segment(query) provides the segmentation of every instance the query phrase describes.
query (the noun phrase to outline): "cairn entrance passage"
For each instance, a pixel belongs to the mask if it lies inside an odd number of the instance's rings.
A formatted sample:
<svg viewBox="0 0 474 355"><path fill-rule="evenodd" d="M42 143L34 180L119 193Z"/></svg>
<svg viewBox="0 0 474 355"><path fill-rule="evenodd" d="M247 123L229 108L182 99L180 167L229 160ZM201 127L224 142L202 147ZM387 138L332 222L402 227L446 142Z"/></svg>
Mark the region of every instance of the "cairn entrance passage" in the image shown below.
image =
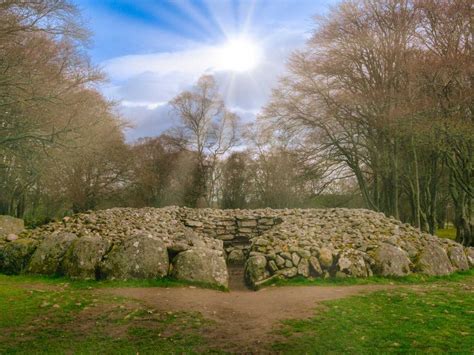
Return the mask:
<svg viewBox="0 0 474 355"><path fill-rule="evenodd" d="M274 211L268 209L258 210L224 210L204 209L200 210L186 209L182 219L183 224L198 233L209 237L218 239L223 241L227 264L229 277L229 289L234 290L242 290L247 289L244 278L244 269L245 263L249 256L252 239L261 235L283 221L281 217L273 215Z"/></svg>

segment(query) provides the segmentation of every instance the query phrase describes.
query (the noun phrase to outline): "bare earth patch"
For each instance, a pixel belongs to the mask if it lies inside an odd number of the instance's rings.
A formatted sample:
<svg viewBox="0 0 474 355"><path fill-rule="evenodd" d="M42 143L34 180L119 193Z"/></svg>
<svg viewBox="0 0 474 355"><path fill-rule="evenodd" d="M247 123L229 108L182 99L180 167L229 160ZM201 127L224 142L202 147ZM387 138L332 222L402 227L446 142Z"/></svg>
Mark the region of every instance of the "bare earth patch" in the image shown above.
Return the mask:
<svg viewBox="0 0 474 355"><path fill-rule="evenodd" d="M207 338L215 348L230 351L244 352L261 351L263 346L276 340L276 335L273 331L281 320L296 318L302 319L314 316L315 308L319 302L347 297L358 294L394 288L390 285L358 285L354 286L326 287L304 286L290 287L270 287L256 292L242 290L238 290L227 293L207 289L189 288L123 288L105 289L99 291L118 296L129 297L145 302L149 306L158 310L164 311L199 312L206 318L215 322L203 329L203 336Z"/></svg>

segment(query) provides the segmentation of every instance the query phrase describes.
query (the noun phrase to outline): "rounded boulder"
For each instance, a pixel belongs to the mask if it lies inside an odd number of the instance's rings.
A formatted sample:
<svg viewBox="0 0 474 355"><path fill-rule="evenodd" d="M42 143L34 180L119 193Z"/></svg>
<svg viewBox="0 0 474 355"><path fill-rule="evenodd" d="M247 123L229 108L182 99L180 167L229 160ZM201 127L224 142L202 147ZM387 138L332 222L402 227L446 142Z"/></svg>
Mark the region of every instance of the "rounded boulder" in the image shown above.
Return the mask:
<svg viewBox="0 0 474 355"><path fill-rule="evenodd" d="M166 246L162 240L150 234L143 233L139 233L128 238L121 243L114 245L110 251L103 259L100 265L99 278L124 280L133 279L154 279L163 277L167 275L169 267L169 260Z"/></svg>
<svg viewBox="0 0 474 355"><path fill-rule="evenodd" d="M179 280L201 282L218 286L228 287L228 274L226 262L221 251L205 248L192 248L178 254L173 260L173 265L172 276Z"/></svg>

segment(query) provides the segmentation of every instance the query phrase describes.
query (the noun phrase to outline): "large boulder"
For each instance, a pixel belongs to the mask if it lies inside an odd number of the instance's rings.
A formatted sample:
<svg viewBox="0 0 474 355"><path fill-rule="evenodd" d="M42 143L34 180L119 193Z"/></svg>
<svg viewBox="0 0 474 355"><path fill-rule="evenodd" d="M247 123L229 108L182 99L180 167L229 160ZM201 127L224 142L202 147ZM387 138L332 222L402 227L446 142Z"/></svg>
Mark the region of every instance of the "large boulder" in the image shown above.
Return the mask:
<svg viewBox="0 0 474 355"><path fill-rule="evenodd" d="M374 271L377 275L386 276L405 276L409 274L410 270L411 262L408 255L404 250L399 247L391 245L392 244L382 243L374 252L373 256L374 264Z"/></svg>
<svg viewBox="0 0 474 355"><path fill-rule="evenodd" d="M248 258L245 265L245 275L244 273L246 283L250 286L254 287L261 281L265 280L269 275L266 269L267 264L267 260L265 256L261 255L255 255Z"/></svg>
<svg viewBox="0 0 474 355"><path fill-rule="evenodd" d="M71 278L84 279L95 279L98 272L98 268L103 257L109 249L111 244L109 241L97 236L86 235L73 241L70 247L64 256L61 266L61 273Z"/></svg>
<svg viewBox="0 0 474 355"><path fill-rule="evenodd" d="M245 256L243 250L239 249L234 249L230 251L227 257L227 260L229 264L243 264L245 261Z"/></svg>
<svg viewBox="0 0 474 355"><path fill-rule="evenodd" d="M425 245L420 254L416 263L415 267L417 271L423 274L434 276L441 275L447 275L455 271L451 264L447 254L443 248L439 245L433 242L429 242L425 244Z"/></svg>
<svg viewBox="0 0 474 355"><path fill-rule="evenodd" d="M467 247L466 249L465 247L465 252L469 265L471 268L474 267L474 247Z"/></svg>
<svg viewBox="0 0 474 355"><path fill-rule="evenodd" d="M228 287L228 274L226 262L222 251L215 250L207 248L192 248L178 254L173 260L172 276L179 280L201 282L219 286Z"/></svg>
<svg viewBox="0 0 474 355"><path fill-rule="evenodd" d="M464 252L464 249L462 245L456 244L451 246L450 246L447 253L453 267L457 270L468 270L469 268L469 263L467 258Z"/></svg>
<svg viewBox="0 0 474 355"><path fill-rule="evenodd" d="M129 237L119 244L114 245L110 251L104 258L100 265L99 277L112 280L117 279L121 280L134 279L154 279L163 277L167 275L169 268L169 260L166 246L162 240L150 234L144 233L138 233Z"/></svg>
<svg viewBox="0 0 474 355"><path fill-rule="evenodd" d="M363 253L353 250L349 249L341 253L341 254L337 262L337 271L336 276L343 276L343 275L355 277L365 277L372 276L372 272L369 266L365 261Z"/></svg>
<svg viewBox="0 0 474 355"><path fill-rule="evenodd" d="M77 239L76 235L72 233L59 232L57 233L53 233L45 237L33 254L27 269L27 272L35 274L53 275L58 273L62 258L69 248L73 241Z"/></svg>
<svg viewBox="0 0 474 355"><path fill-rule="evenodd" d="M10 234L16 235L20 234L24 229L24 220L5 215L0 215L0 239L6 239L8 235L12 235Z"/></svg>
<svg viewBox="0 0 474 355"><path fill-rule="evenodd" d="M38 244L36 240L28 238L24 238L22 239L18 239L0 246L0 272L7 274L18 274L24 271L30 259Z"/></svg>

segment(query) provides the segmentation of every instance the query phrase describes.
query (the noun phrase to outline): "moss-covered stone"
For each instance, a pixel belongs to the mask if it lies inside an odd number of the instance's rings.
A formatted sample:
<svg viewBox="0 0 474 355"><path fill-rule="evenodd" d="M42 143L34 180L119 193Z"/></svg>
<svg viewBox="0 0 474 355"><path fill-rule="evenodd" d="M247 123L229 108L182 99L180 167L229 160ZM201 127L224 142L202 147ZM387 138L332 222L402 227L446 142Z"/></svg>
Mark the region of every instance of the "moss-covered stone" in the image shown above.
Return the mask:
<svg viewBox="0 0 474 355"><path fill-rule="evenodd" d="M38 242L33 239L24 238L22 239L18 239L14 241L3 244L0 248L0 272L7 274L18 274L24 271L30 259L38 244Z"/></svg>
<svg viewBox="0 0 474 355"><path fill-rule="evenodd" d="M138 233L126 239L123 243L114 245L110 251L104 258L100 265L100 278L125 280L130 279L154 279L166 276L169 268L169 260L166 246L160 238L146 233Z"/></svg>
<svg viewBox="0 0 474 355"><path fill-rule="evenodd" d="M71 245L73 241L77 239L76 235L72 233L56 232L45 237L41 242L33 254L27 269L28 273L37 274L52 275L56 274L60 271L59 268L63 257Z"/></svg>
<svg viewBox="0 0 474 355"><path fill-rule="evenodd" d="M172 276L179 280L201 282L219 286L228 287L228 274L226 262L222 252L206 248L193 248L179 253L173 260Z"/></svg>

